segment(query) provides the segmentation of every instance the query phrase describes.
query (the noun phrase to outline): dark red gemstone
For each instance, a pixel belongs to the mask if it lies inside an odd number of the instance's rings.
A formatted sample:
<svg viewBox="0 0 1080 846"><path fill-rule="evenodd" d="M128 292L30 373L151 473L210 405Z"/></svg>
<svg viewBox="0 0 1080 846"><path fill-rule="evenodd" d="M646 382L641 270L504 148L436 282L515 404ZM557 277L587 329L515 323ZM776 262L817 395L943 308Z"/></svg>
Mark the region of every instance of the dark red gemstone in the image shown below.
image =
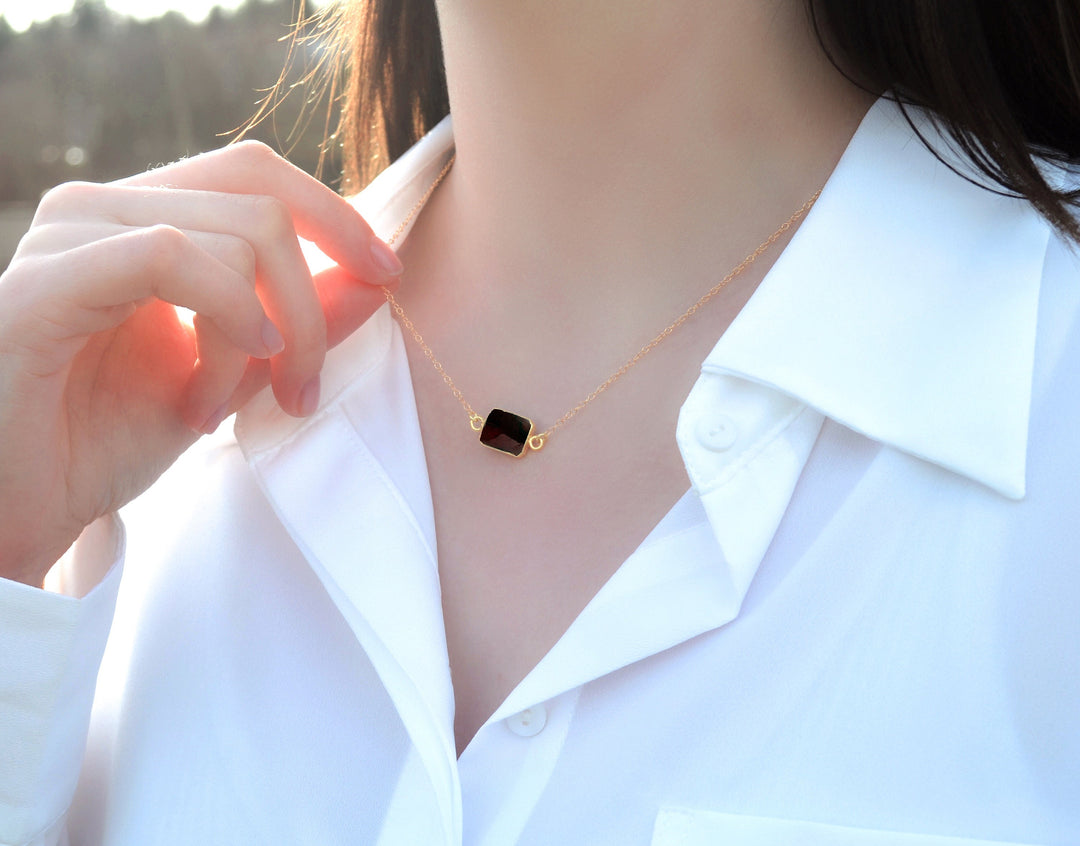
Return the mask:
<svg viewBox="0 0 1080 846"><path fill-rule="evenodd" d="M480 434L480 440L484 445L516 457L521 456L524 452L533 427L532 420L500 409L493 409L486 418Z"/></svg>

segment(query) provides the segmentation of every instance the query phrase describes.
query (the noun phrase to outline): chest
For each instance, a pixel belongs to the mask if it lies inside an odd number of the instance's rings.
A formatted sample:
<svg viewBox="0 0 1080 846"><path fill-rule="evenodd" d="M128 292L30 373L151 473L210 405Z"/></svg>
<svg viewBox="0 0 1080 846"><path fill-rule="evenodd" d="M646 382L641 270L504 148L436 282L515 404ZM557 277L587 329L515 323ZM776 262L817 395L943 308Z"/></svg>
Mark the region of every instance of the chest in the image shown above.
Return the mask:
<svg viewBox="0 0 1080 846"><path fill-rule="evenodd" d="M678 406L674 396L652 411L640 408L637 425L611 429L607 412L645 403L639 392L655 397L663 392L651 385L640 386L627 397L591 408L553 435L543 449L516 459L482 446L439 380L432 380L421 362L415 362L414 379L434 507L439 578L455 702L455 734L459 754L504 699L554 645L590 601L690 485L673 437Z"/></svg>
<svg viewBox="0 0 1080 846"><path fill-rule="evenodd" d="M429 563L421 552L408 556L410 525L393 525L394 495L365 499L338 488L328 495L326 467L305 482L310 450L287 475L260 468L283 524L245 468L199 476L211 500L185 523L141 527L130 538L133 562L174 550L142 609L142 645L123 689L141 705L117 735L117 769L127 774L109 793L110 817L122 821L131 842L248 841L283 830L295 842L553 843L570 832L603 831L610 843L683 842L653 836L672 808L684 809L702 832L722 833L716 814L736 815L769 843L767 817L819 821L845 827L822 842L880 843L923 844L922 834L872 835L864 830L947 833L1024 843L1068 842L1076 829L1074 696L1076 621L1075 549L955 478L827 424L738 617L722 626L725 603L715 551L704 544L667 546L648 562L649 543L625 563L649 564L628 587L623 566L584 615L592 623L558 645L551 673L513 694L506 718L526 707L545 710L546 727L525 737L495 721L481 728L455 765L426 724L435 710L416 704L413 680L430 682L443 670L405 654L440 609L422 606L416 582L405 584L397 598L377 591ZM345 484L364 472L336 455L334 465ZM347 529L333 549L321 546L337 524ZM397 649L401 664L385 662L385 644ZM464 835L454 837L452 818L464 819Z"/></svg>

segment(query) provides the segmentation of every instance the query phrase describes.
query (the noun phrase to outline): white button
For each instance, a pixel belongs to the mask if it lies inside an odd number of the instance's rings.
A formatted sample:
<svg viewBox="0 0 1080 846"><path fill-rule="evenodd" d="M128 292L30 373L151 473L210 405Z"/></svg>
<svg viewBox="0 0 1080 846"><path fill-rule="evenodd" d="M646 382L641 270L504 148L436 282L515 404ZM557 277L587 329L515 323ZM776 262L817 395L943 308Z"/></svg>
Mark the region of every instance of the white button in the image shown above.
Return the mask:
<svg viewBox="0 0 1080 846"><path fill-rule="evenodd" d="M536 705L507 718L505 722L510 731L521 737L533 737L542 731L546 724L547 716L546 708L542 705Z"/></svg>
<svg viewBox="0 0 1080 846"><path fill-rule="evenodd" d="M696 435L703 446L712 451L721 452L727 450L735 443L738 433L734 421L726 415L716 415L702 418L697 424Z"/></svg>

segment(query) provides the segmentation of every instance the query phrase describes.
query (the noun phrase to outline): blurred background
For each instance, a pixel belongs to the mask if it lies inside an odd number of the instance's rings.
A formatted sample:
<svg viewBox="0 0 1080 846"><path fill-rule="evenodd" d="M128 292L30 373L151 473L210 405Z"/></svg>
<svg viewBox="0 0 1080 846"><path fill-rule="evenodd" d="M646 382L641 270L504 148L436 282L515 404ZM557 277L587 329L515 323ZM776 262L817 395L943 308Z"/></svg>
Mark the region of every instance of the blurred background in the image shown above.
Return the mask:
<svg viewBox="0 0 1080 846"><path fill-rule="evenodd" d="M42 193L54 185L71 180L106 181L224 145L251 118L283 70L297 13L293 0L232 0L213 7L204 0L144 0L85 0L61 0L59 13L48 8L48 0L0 1L0 273L6 267ZM285 98L273 116L246 134L269 143L310 173L316 169L324 130L323 109L306 127L297 124L302 95L299 89ZM298 44L284 90L318 59L319 43L311 38ZM328 160L324 175L332 185L337 174L335 162Z"/></svg>

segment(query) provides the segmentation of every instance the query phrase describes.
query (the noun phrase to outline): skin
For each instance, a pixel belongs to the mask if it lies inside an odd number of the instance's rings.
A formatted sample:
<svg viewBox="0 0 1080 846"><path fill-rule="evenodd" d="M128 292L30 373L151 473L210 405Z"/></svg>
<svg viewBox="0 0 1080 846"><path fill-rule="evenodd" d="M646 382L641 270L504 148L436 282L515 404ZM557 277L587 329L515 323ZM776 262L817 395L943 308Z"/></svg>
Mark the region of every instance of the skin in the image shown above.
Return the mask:
<svg viewBox="0 0 1080 846"><path fill-rule="evenodd" d="M400 250L406 271L397 295L464 393L481 412L496 404L532 416L543 427L571 407L752 250L824 183L870 102L827 63L809 32L798 0L630 0L611 7L560 0L439 0L458 160ZM92 521L134 498L198 437L269 381L282 408L295 415L310 411L324 352L383 303L377 287L401 272L348 205L259 146L244 144L109 186L73 186L50 193L0 285L0 574L39 586L48 568ZM673 437L676 416L706 354L761 280L782 242L533 456L517 462L479 448L460 408L413 343L408 345L434 503L459 752L689 485ZM314 240L341 268L312 281L296 251L296 234ZM196 311L195 330L184 328L167 302Z"/></svg>
<svg viewBox="0 0 1080 846"><path fill-rule="evenodd" d="M526 414L544 428L578 402L765 239L824 183L872 100L849 84L822 55L796 0L637 0L610 6L547 0L508 4L491 0L441 0L439 6L458 160L401 249L407 272L397 296L458 385L481 414L495 406ZM541 453L514 461L476 446L464 414L415 344L407 340L434 499L444 614L456 703L456 735L459 754L515 685L534 667L611 575L690 485L673 437L677 415L703 360L779 253L782 242L556 435Z"/></svg>
<svg viewBox="0 0 1080 846"><path fill-rule="evenodd" d="M361 324L385 299L376 284L394 281L401 266L345 201L258 143L246 143L109 185L70 184L46 195L0 286L0 575L36 586L85 526L125 504L152 483L187 447L269 381L283 410L298 415L310 413L318 399L318 374L327 347ZM316 241L341 267L314 281L300 255L297 234ZM193 329L179 321L171 303L195 311Z"/></svg>

